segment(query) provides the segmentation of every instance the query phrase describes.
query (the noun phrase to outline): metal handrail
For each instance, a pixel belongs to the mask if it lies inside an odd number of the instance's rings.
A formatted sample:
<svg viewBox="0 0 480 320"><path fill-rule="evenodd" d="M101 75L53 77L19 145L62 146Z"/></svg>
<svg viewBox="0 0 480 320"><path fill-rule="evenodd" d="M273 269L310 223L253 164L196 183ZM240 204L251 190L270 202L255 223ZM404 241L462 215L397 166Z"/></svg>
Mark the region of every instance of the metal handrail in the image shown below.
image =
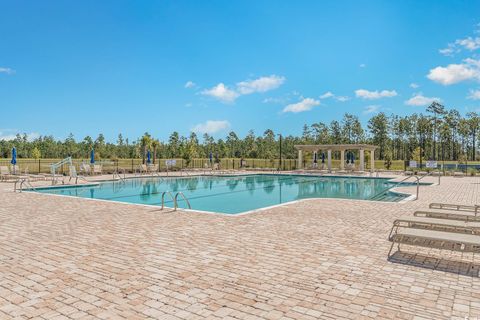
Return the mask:
<svg viewBox="0 0 480 320"><path fill-rule="evenodd" d="M189 209L191 209L191 206L189 201L183 193L184 192L177 192L176 196L175 194L174 202L175 206L175 211L178 207L178 203L177 199L180 194L184 200L185 200L187 204Z"/></svg>
<svg viewBox="0 0 480 320"><path fill-rule="evenodd" d="M121 182L125 183L125 169L121 169L123 170L123 173L124 177L122 178L119 173L118 171L114 171L113 174L112 179L115 180L115 177L118 177Z"/></svg>
<svg viewBox="0 0 480 320"><path fill-rule="evenodd" d="M409 179L416 176L414 176L413 175L405 178L400 181L396 182L394 182L394 185L389 187L385 189L380 192L379 192L370 198L370 200L391 189L395 187Z"/></svg>
<svg viewBox="0 0 480 320"><path fill-rule="evenodd" d="M162 193L161 200L161 210L165 209L164 208L164 206L165 194L169 194L174 203L174 207L176 211L176 200L173 195L170 191L165 191Z"/></svg>
<svg viewBox="0 0 480 320"><path fill-rule="evenodd" d="M15 181L14 188L14 192L17 192L17 190L21 193L23 189L23 185L26 184L30 188L34 188L33 186L28 179L29 178L22 178L24 179L19 179ZM17 189L17 184L19 181L20 183L20 185L18 189Z"/></svg>

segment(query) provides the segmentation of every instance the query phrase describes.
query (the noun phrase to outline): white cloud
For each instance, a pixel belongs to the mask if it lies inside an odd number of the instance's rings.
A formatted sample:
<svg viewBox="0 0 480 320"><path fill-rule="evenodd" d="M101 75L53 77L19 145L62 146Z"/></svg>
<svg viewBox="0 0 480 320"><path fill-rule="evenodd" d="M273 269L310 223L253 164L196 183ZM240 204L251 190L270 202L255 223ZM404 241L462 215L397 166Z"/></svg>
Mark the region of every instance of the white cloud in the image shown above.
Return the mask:
<svg viewBox="0 0 480 320"><path fill-rule="evenodd" d="M378 105L370 105L366 107L365 108L363 112L365 114L369 114L377 112L380 108L380 106Z"/></svg>
<svg viewBox="0 0 480 320"><path fill-rule="evenodd" d="M445 67L439 66L430 70L427 76L432 81L439 83L443 85L449 85L468 80L480 80L480 60L476 60L469 58L464 60L462 64L451 64Z"/></svg>
<svg viewBox="0 0 480 320"><path fill-rule="evenodd" d="M396 91L394 90L388 91L390 90L374 91L369 91L364 89L360 89L355 91L356 97L358 97L364 99L370 99L368 100L378 99L386 97L393 97L398 95Z"/></svg>
<svg viewBox="0 0 480 320"><path fill-rule="evenodd" d="M410 86L410 88L416 89L420 87L419 85L415 83L412 83L408 86Z"/></svg>
<svg viewBox="0 0 480 320"><path fill-rule="evenodd" d="M405 102L406 105L413 106L423 106L430 105L432 102L437 101L435 102L439 102L443 101L440 98L436 97L426 97L421 93L416 93L418 94L414 94L411 98L406 101Z"/></svg>
<svg viewBox="0 0 480 320"><path fill-rule="evenodd" d="M349 100L350 98L347 96L337 96L330 91L328 91L319 97L320 99L324 99L333 98L338 101L340 102L344 102Z"/></svg>
<svg viewBox="0 0 480 320"><path fill-rule="evenodd" d="M15 73L15 70L14 70L10 68L4 67L0 67L0 73L4 73L10 75Z"/></svg>
<svg viewBox="0 0 480 320"><path fill-rule="evenodd" d="M455 44L461 46L466 49L472 51L477 49L480 48L480 37L474 37L476 38L468 37L464 39L459 39L455 41Z"/></svg>
<svg viewBox="0 0 480 320"><path fill-rule="evenodd" d="M335 99L341 102L344 102L350 100L350 97L346 96L337 96Z"/></svg>
<svg viewBox="0 0 480 320"><path fill-rule="evenodd" d="M277 88L285 82L285 77L274 75L270 75L272 76L263 77L253 80L248 80L236 83L236 89L230 89L224 83L220 83L212 88L202 91L201 94L213 97L225 103L234 102L240 95L249 95L247 94L266 92Z"/></svg>
<svg viewBox="0 0 480 320"><path fill-rule="evenodd" d="M289 112L296 113L303 112L311 110L314 106L320 105L320 101L310 98L304 98L303 100L297 103L287 105L283 110L282 112L284 113Z"/></svg>
<svg viewBox="0 0 480 320"><path fill-rule="evenodd" d="M334 97L334 94L331 92L329 91L320 96L320 99L325 99L329 98Z"/></svg>
<svg viewBox="0 0 480 320"><path fill-rule="evenodd" d="M228 129L229 127L230 129L230 124L228 121L224 120L208 120L208 121L196 125L191 129L193 132L200 133L206 133L211 134Z"/></svg>
<svg viewBox="0 0 480 320"><path fill-rule="evenodd" d="M8 141L13 140L15 139L17 134L19 134L23 136L24 133L21 133L16 130L10 129L0 129L0 141L3 140ZM27 139L28 141L32 141L41 136L40 135L40 134L36 132L29 132L31 133L27 133Z"/></svg>
<svg viewBox="0 0 480 320"><path fill-rule="evenodd" d="M232 90L227 87L222 83L219 83L219 84L210 89L207 89L201 92L202 95L204 95L212 97L221 101L225 103L230 103L235 101L235 100L239 95L236 91Z"/></svg>
<svg viewBox="0 0 480 320"><path fill-rule="evenodd" d="M439 50L440 53L447 56L452 56L456 53L458 53L463 50L474 51L480 48L480 36L469 36L462 39L457 39L452 43L448 43L447 47ZM480 29L478 23L476 26L476 30L474 30L474 34L479 34Z"/></svg>
<svg viewBox="0 0 480 320"><path fill-rule="evenodd" d="M473 100L480 100L480 90L470 90L470 93L468 97L466 98Z"/></svg>
<svg viewBox="0 0 480 320"><path fill-rule="evenodd" d="M237 90L240 94L244 95L253 93L258 92L264 92L272 90L277 88L285 82L285 77L274 75L270 75L272 76L261 77L257 79L244 81L237 83Z"/></svg>
<svg viewBox="0 0 480 320"><path fill-rule="evenodd" d="M366 66L367 65L363 63L358 66L361 68L365 68Z"/></svg>
<svg viewBox="0 0 480 320"><path fill-rule="evenodd" d="M184 88L192 88L196 86L196 85L195 83L191 81L187 81L184 86Z"/></svg>
<svg viewBox="0 0 480 320"><path fill-rule="evenodd" d="M453 56L454 54L460 50L456 49L454 44L448 44L448 47L446 48L440 49L439 52L440 53L443 55L448 56Z"/></svg>

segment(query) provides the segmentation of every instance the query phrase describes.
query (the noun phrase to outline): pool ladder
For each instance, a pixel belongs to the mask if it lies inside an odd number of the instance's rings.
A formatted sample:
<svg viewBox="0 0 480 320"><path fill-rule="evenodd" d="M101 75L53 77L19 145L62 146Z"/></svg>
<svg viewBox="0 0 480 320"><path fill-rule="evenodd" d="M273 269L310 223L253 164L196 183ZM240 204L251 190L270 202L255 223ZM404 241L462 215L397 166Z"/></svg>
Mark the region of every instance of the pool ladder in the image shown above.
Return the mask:
<svg viewBox="0 0 480 320"><path fill-rule="evenodd" d="M126 173L124 168L123 170L123 178L120 174L119 171L115 171L114 170L113 175L112 179L115 181L117 177L120 182L125 183L126 179Z"/></svg>
<svg viewBox="0 0 480 320"><path fill-rule="evenodd" d="M20 191L19 192L21 193L23 189L23 185L26 184L28 188L32 189L34 188L33 186L28 179L29 178L24 178L20 179L19 178L16 182L15 180L14 188L14 192ZM17 188L17 185L19 182L20 184L19 188Z"/></svg>
<svg viewBox="0 0 480 320"><path fill-rule="evenodd" d="M187 204L188 205L188 209L191 209L191 206L189 201L186 197L183 192L177 192L174 197L173 194L169 191L165 191L162 193L161 200L161 210L165 209L164 208L165 199L165 195L167 195L168 194L173 201L174 205L174 211L176 211L178 207L178 196L181 196Z"/></svg>

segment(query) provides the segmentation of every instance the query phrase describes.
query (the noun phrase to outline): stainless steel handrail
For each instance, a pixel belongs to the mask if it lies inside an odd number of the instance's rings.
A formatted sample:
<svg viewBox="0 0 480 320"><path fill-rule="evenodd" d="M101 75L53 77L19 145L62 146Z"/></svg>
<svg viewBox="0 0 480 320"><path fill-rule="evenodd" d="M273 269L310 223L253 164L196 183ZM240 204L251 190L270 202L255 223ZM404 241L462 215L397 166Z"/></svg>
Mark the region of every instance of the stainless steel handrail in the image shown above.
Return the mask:
<svg viewBox="0 0 480 320"><path fill-rule="evenodd" d="M183 199L184 199L187 204L189 209L191 209L191 206L189 201L183 193L184 192L177 192L176 196L175 194L174 202L175 206L175 211L178 207L178 201L177 199L179 195L181 195Z"/></svg>
<svg viewBox="0 0 480 320"><path fill-rule="evenodd" d="M15 181L14 188L14 192L18 192L16 191L19 190L20 194L23 190L23 185L26 184L30 188L34 188L33 186L28 179L29 178L23 178ZM20 185L18 189L17 190L17 183L19 183L20 181Z"/></svg>
<svg viewBox="0 0 480 320"><path fill-rule="evenodd" d="M409 176L397 182L394 182L394 185L387 188L378 193L371 197L370 196L370 200L391 189L395 187L409 179L416 176Z"/></svg>
<svg viewBox="0 0 480 320"><path fill-rule="evenodd" d="M118 171L114 171L113 174L112 179L115 180L115 177L118 177L121 182L125 183L125 169L121 169L123 170L123 173L124 177L122 178L119 173Z"/></svg>
<svg viewBox="0 0 480 320"><path fill-rule="evenodd" d="M174 208L176 211L176 201L173 195L170 191L165 191L162 193L161 200L161 210L165 209L164 208L164 204L165 196L167 194L169 194L174 203Z"/></svg>

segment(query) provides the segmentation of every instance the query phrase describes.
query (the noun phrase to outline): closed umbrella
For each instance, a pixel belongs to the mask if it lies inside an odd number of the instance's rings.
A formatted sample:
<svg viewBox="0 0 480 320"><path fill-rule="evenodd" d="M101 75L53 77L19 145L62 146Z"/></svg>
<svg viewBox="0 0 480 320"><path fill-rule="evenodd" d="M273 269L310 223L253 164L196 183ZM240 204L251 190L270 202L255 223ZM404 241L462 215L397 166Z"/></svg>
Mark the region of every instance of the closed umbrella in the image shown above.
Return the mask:
<svg viewBox="0 0 480 320"><path fill-rule="evenodd" d="M147 153L147 163L150 164L151 162L151 154L149 150Z"/></svg>
<svg viewBox="0 0 480 320"><path fill-rule="evenodd" d="M16 173L15 171L16 169L15 164L16 166L17 160L17 154L16 149L14 146L12 149L12 158L11 163L14 167L13 166L14 170L14 174Z"/></svg>
<svg viewBox="0 0 480 320"><path fill-rule="evenodd" d="M322 163L325 163L325 155L326 154L322 153Z"/></svg>
<svg viewBox="0 0 480 320"><path fill-rule="evenodd" d="M314 152L314 157L313 161L316 165L317 161L317 152Z"/></svg>
<svg viewBox="0 0 480 320"><path fill-rule="evenodd" d="M90 163L93 164L95 163L95 153L93 148L90 153Z"/></svg>
<svg viewBox="0 0 480 320"><path fill-rule="evenodd" d="M211 151L209 154L209 161L211 165L213 162L213 154Z"/></svg>
<svg viewBox="0 0 480 320"><path fill-rule="evenodd" d="M352 152L351 159L351 163L354 164L355 157L353 153Z"/></svg>

